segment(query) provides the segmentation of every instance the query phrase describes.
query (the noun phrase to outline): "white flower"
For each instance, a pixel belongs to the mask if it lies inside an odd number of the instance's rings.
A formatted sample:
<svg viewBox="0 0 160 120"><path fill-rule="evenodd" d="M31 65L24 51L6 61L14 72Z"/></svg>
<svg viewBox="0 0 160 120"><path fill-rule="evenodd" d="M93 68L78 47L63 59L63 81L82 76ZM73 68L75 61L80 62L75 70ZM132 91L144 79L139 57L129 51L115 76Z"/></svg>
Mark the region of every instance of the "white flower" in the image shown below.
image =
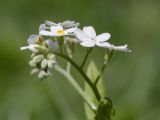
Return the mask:
<svg viewBox="0 0 160 120"><path fill-rule="evenodd" d="M129 51L127 47L127 45L121 46L117 46L117 47L113 45L108 42L105 42L112 36L108 33L103 33L99 35L96 36L96 33L93 27L91 26L87 26L89 27L83 27L83 31L79 29L78 29L75 31L74 32L75 36L80 40L80 44L85 47L92 47L96 45L100 47L108 48L112 48L113 49L127 52Z"/></svg>
<svg viewBox="0 0 160 120"><path fill-rule="evenodd" d="M63 25L62 27L59 23L58 25L52 26L50 27L50 31L45 30L41 30L39 33L40 35L51 36L61 36L70 35L70 33L73 33L77 28L78 27L71 28L64 30Z"/></svg>

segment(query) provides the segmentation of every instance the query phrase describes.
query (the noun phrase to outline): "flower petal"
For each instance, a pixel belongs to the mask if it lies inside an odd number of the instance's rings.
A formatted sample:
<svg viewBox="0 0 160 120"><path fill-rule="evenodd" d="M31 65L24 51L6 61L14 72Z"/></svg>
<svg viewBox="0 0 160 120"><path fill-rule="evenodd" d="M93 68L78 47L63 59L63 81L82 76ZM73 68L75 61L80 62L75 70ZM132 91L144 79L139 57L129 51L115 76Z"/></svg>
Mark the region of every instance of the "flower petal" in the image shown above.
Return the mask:
<svg viewBox="0 0 160 120"><path fill-rule="evenodd" d="M93 27L91 26L87 26L89 27L83 27L83 31L87 36L91 38L95 38L96 37L96 33Z"/></svg>
<svg viewBox="0 0 160 120"><path fill-rule="evenodd" d="M77 28L77 27L73 28L72 28L65 30L64 31L65 34L73 33Z"/></svg>
<svg viewBox="0 0 160 120"><path fill-rule="evenodd" d="M63 30L63 27L60 25L56 25L58 26L51 26L50 30L51 30L52 33L56 34L57 31L62 30Z"/></svg>
<svg viewBox="0 0 160 120"><path fill-rule="evenodd" d="M31 34L27 40L27 42L30 46L30 44L35 44L37 39L39 39L40 36L38 35L33 34L32 36Z"/></svg>
<svg viewBox="0 0 160 120"><path fill-rule="evenodd" d="M47 26L57 26L57 24L53 22L46 20L45 22Z"/></svg>
<svg viewBox="0 0 160 120"><path fill-rule="evenodd" d="M90 39L87 35L86 37L86 33L85 35L81 29L78 29L74 31L74 34L76 37L77 38L81 41L90 41Z"/></svg>
<svg viewBox="0 0 160 120"><path fill-rule="evenodd" d="M86 41L84 41L80 43L83 47L91 47L95 46L95 43Z"/></svg>
<svg viewBox="0 0 160 120"><path fill-rule="evenodd" d="M114 49L117 50L125 52L130 52L132 51L127 48L127 43L126 45L120 46L113 46Z"/></svg>
<svg viewBox="0 0 160 120"><path fill-rule="evenodd" d="M39 27L39 32L46 29L46 25L45 24L41 24Z"/></svg>
<svg viewBox="0 0 160 120"><path fill-rule="evenodd" d="M38 33L41 35L50 36L54 36L55 34L49 31L43 30Z"/></svg>
<svg viewBox="0 0 160 120"><path fill-rule="evenodd" d="M20 47L20 51L21 49L22 51L30 48L28 47L30 46L23 46L25 47Z"/></svg>
<svg viewBox="0 0 160 120"><path fill-rule="evenodd" d="M96 45L100 47L102 47L109 48L113 46L109 43L107 42L106 42L96 42Z"/></svg>
<svg viewBox="0 0 160 120"><path fill-rule="evenodd" d="M103 33L99 35L96 37L96 39L97 41L102 42L107 41L110 37L111 35L108 33Z"/></svg>
<svg viewBox="0 0 160 120"><path fill-rule="evenodd" d="M75 21L71 21L67 20L68 21L64 21L63 23L60 24L64 27L67 28L75 27L79 26L79 23L75 23Z"/></svg>
<svg viewBox="0 0 160 120"><path fill-rule="evenodd" d="M55 50L58 48L57 41L52 42L54 41L52 40L48 40L50 39L46 40L45 41L49 47Z"/></svg>
<svg viewBox="0 0 160 120"><path fill-rule="evenodd" d="M33 45L32 43L32 45L21 47L20 50L24 50L28 49L33 52L37 52L37 49L35 49L39 47L39 45Z"/></svg>

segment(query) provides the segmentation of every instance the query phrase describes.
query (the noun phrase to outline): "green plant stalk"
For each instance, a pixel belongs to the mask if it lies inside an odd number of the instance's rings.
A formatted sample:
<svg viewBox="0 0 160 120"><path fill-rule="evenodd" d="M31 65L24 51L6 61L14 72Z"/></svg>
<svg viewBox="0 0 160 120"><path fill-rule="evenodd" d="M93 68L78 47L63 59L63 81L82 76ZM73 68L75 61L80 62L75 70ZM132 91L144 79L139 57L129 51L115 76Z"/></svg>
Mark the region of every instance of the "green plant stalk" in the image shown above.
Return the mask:
<svg viewBox="0 0 160 120"><path fill-rule="evenodd" d="M67 62L67 64L66 71L70 74L71 69L71 65L70 62ZM72 50L67 46L66 45L67 49L67 53L70 58L72 58Z"/></svg>
<svg viewBox="0 0 160 120"><path fill-rule="evenodd" d="M108 58L108 54L106 53L104 57L104 62L100 72L95 81L94 84L96 86L98 82L104 71L107 65L109 59Z"/></svg>
<svg viewBox="0 0 160 120"><path fill-rule="evenodd" d="M101 97L99 92L97 88L91 81L83 70L69 57L59 53L55 52L53 53L58 56L63 58L64 59L68 61L74 66L76 70L80 72L80 73L88 84L90 86L94 93L96 97L97 101L100 101Z"/></svg>
<svg viewBox="0 0 160 120"><path fill-rule="evenodd" d="M90 53L92 52L93 48L92 46L91 48L87 48L87 52L85 57L82 63L81 68L82 70L84 66Z"/></svg>
<svg viewBox="0 0 160 120"><path fill-rule="evenodd" d="M98 82L104 71L106 67L107 63L105 64L103 64L102 68L99 75L97 77L94 83L95 87L96 86Z"/></svg>
<svg viewBox="0 0 160 120"><path fill-rule="evenodd" d="M64 69L57 65L54 67L55 69L56 70L61 74L67 78L67 79L70 83L82 97L94 113L96 109L96 106L92 103L90 99L92 99L90 97L86 95L84 91L82 89L70 74L68 74L68 72L64 70Z"/></svg>
<svg viewBox="0 0 160 120"><path fill-rule="evenodd" d="M63 54L63 50L64 38L62 36L58 36L60 37L57 37L57 42L59 46L60 52L61 53Z"/></svg>

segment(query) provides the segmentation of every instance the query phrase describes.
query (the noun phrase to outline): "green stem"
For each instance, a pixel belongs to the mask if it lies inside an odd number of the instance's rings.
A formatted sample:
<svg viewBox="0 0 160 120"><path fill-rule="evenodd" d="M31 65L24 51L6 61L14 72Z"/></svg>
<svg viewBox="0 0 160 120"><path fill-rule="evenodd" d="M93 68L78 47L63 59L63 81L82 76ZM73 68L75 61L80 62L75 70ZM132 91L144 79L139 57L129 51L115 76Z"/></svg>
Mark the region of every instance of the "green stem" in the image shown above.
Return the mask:
<svg viewBox="0 0 160 120"><path fill-rule="evenodd" d="M56 70L65 77L67 78L67 79L76 90L83 98L88 105L92 110L94 113L96 109L96 105L95 107L94 103L91 102L91 98L85 94L85 93L82 89L78 84L75 79L62 68L59 66L57 65L54 67L55 69Z"/></svg>
<svg viewBox="0 0 160 120"><path fill-rule="evenodd" d="M81 68L81 70L84 66L90 53L92 52L93 48L94 47L92 47L88 49L87 47L87 52L85 57L82 63Z"/></svg>
<svg viewBox="0 0 160 120"><path fill-rule="evenodd" d="M60 47L60 53L63 54L63 47L62 46L58 46Z"/></svg>
<svg viewBox="0 0 160 120"><path fill-rule="evenodd" d="M72 52L73 52L70 48L69 46L65 46L67 47L67 52L68 56L72 59ZM70 62L67 62L66 72L67 71L70 75L71 68L71 66Z"/></svg>
<svg viewBox="0 0 160 120"><path fill-rule="evenodd" d="M82 69L70 58L69 57L59 53L55 52L53 53L58 56L63 58L64 59L68 61L74 66L76 70L80 72L80 73L88 84L90 86L94 93L98 101L100 101L101 97L99 92L97 88L91 81Z"/></svg>
<svg viewBox="0 0 160 120"><path fill-rule="evenodd" d="M104 71L108 62L108 54L106 53L104 58L104 62L100 72L95 81L94 84L96 86L98 82Z"/></svg>
<svg viewBox="0 0 160 120"><path fill-rule="evenodd" d="M94 83L94 85L98 85L97 84L104 71L106 66L106 64L103 64L102 68L99 75L97 77Z"/></svg>
<svg viewBox="0 0 160 120"><path fill-rule="evenodd" d="M57 37L57 42L59 46L60 52L61 53L63 54L63 49L64 39L61 35L60 37Z"/></svg>

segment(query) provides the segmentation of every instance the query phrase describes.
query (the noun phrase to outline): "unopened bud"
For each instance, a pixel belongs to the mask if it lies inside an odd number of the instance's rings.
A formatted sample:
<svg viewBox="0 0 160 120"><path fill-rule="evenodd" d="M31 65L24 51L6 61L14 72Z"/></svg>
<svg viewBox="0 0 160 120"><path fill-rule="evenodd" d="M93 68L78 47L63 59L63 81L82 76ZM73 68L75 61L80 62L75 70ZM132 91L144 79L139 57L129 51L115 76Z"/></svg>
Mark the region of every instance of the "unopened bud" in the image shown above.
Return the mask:
<svg viewBox="0 0 160 120"><path fill-rule="evenodd" d="M35 55L37 56L33 57L33 62L38 63L38 62L43 61L41 60L45 57L42 55Z"/></svg>
<svg viewBox="0 0 160 120"><path fill-rule="evenodd" d="M52 60L48 60L48 67L49 69L53 68L53 65L56 64L56 61Z"/></svg>
<svg viewBox="0 0 160 120"><path fill-rule="evenodd" d="M44 79L46 76L47 75L45 71L41 70L38 75L39 79Z"/></svg>
<svg viewBox="0 0 160 120"><path fill-rule="evenodd" d="M34 60L30 60L29 63L29 65L32 67L34 67L38 64L32 61Z"/></svg>
<svg viewBox="0 0 160 120"><path fill-rule="evenodd" d="M39 69L36 68L32 69L31 74L31 75L36 74L39 72Z"/></svg>
<svg viewBox="0 0 160 120"><path fill-rule="evenodd" d="M47 67L48 63L46 59L43 59L41 63L41 68L45 69Z"/></svg>

